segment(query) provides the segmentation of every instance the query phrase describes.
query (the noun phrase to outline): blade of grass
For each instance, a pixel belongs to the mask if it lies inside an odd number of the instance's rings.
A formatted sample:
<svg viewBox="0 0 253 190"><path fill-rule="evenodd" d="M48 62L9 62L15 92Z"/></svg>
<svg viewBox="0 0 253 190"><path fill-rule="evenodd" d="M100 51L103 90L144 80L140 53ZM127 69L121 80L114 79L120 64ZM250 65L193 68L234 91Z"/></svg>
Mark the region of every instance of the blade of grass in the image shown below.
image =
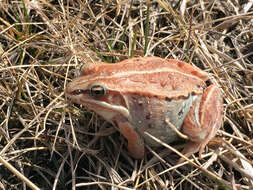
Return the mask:
<svg viewBox="0 0 253 190"><path fill-rule="evenodd" d="M135 46L136 42L137 31L135 31L133 40L131 46L130 54L130 58L132 58L134 55Z"/></svg>
<svg viewBox="0 0 253 190"><path fill-rule="evenodd" d="M144 55L146 55L148 44L148 39L149 27L149 23L150 9L150 0L147 0L147 10L146 14L145 27L145 35L144 50Z"/></svg>
<svg viewBox="0 0 253 190"><path fill-rule="evenodd" d="M40 188L39 188L27 178L23 175L15 168L9 163L1 156L0 157L0 162L7 168L16 176L27 184L31 189L36 190L40 190Z"/></svg>

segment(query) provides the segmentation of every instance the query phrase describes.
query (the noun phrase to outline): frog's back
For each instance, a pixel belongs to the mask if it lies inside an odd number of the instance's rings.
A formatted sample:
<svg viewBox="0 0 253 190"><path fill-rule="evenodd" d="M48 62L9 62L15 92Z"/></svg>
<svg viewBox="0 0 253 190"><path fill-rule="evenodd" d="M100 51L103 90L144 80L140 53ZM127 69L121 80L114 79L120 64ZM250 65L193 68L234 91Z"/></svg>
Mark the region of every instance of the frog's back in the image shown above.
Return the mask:
<svg viewBox="0 0 253 190"><path fill-rule="evenodd" d="M179 61L170 59L164 59L156 57L143 57L141 58L133 58L125 60L121 62L115 63L105 63L94 66L93 70L88 76L84 75L82 81L85 81L90 84L97 83L106 86L108 90L119 91L125 94L136 94L146 96L156 96L166 98L173 98L180 95L187 97L189 93L194 94L198 94L202 93L202 89L205 85L205 81L207 77L206 73L184 62Z"/></svg>

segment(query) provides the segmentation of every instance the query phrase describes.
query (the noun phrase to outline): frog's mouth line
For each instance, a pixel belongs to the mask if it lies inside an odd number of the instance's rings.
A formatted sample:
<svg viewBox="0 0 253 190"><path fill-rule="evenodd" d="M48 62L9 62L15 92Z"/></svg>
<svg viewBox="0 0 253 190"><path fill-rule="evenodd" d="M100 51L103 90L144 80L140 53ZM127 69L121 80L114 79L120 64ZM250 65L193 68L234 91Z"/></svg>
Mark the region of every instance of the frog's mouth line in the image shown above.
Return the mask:
<svg viewBox="0 0 253 190"><path fill-rule="evenodd" d="M130 113L129 113L128 109L123 106L117 105L113 105L103 101L89 100L81 100L83 99L79 100L80 103L86 105L86 107L87 107L95 111L100 115L101 115L107 119L108 119L108 115L113 115L109 113L112 113L112 111L114 116L115 114L120 113L126 118L128 118L130 117Z"/></svg>

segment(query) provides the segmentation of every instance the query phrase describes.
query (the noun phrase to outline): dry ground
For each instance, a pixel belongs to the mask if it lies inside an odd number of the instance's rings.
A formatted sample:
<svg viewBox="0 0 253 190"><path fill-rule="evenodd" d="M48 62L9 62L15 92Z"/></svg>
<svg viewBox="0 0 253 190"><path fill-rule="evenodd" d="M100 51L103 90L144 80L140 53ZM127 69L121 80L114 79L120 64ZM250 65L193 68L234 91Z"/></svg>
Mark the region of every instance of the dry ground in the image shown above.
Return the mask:
<svg viewBox="0 0 253 190"><path fill-rule="evenodd" d="M88 1L74 0L63 1L59 0L0 0L0 170L0 189L33 189L152 189L253 189L253 183L253 98L253 0L174 1L164 0L148 1L128 0L92 0ZM111 125L93 113L87 111L84 107L66 103L64 96L64 89L69 81L79 75L80 67L87 62L115 62L134 56L152 55L183 60L201 68L209 73L212 81L220 87L224 96L224 122L215 139L209 143L201 160L191 156L191 161L180 166L174 165L180 156L164 147L157 150L150 150L143 160L135 160L128 155L125 140ZM172 146L180 150L184 144L180 143Z"/></svg>

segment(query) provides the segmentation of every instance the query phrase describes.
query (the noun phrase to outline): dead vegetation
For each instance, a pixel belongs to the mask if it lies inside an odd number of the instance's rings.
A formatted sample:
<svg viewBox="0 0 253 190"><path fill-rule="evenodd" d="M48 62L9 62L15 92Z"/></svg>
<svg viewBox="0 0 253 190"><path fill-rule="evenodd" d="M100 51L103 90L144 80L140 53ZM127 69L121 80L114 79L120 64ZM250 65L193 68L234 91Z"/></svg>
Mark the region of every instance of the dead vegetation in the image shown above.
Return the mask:
<svg viewBox="0 0 253 190"><path fill-rule="evenodd" d="M253 4L252 0L198 1L168 1L163 0L149 1L127 0L118 1L102 0L82 1L25 0L21 1L1 0L0 5L0 172L0 189L29 189L27 185L34 189L193 189L253 189L253 124ZM201 160L191 157L191 162L175 165L180 156L165 147L155 150L150 149L144 160L135 160L128 155L125 140L111 125L79 105L68 105L64 97L64 88L71 79L78 76L81 66L87 62L116 62L132 56L149 56L152 55L183 60L202 68L210 74L212 82L220 86L224 95L224 123L215 139L209 144ZM173 147L181 150L182 144Z"/></svg>

